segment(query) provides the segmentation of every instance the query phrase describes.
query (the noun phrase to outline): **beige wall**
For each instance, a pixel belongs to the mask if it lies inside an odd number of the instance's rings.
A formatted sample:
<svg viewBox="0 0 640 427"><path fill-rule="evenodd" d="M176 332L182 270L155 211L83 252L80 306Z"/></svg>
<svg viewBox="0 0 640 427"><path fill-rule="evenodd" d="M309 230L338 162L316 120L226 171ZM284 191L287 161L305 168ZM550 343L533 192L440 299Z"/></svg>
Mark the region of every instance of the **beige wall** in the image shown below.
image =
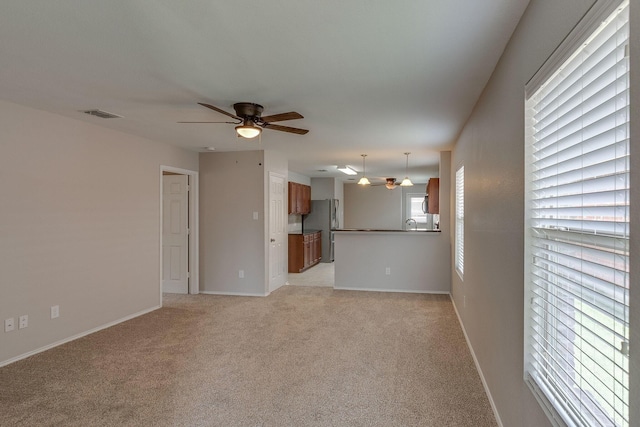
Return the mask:
<svg viewBox="0 0 640 427"><path fill-rule="evenodd" d="M201 153L200 161L200 291L206 293L249 295L263 295L267 294L265 276L265 182L264 151L243 151L222 153ZM253 212L259 212L259 220L253 220ZM239 277L239 270L244 270L244 278Z"/></svg>
<svg viewBox="0 0 640 427"><path fill-rule="evenodd" d="M160 306L160 165L198 170L198 154L107 129L99 126L0 101L0 258L0 319L29 315L29 327L8 333L0 332L0 364L42 348L153 308ZM51 305L60 305L60 318L50 320Z"/></svg>
<svg viewBox="0 0 640 427"><path fill-rule="evenodd" d="M591 0L532 0L455 146L451 171L453 181L460 164L465 166L465 272L463 281L453 271L452 290L454 300L503 426L544 426L550 424L523 380L524 308L523 261L524 193L524 86L595 1ZM639 11L631 4L632 16ZM637 401L637 394L632 394L631 401ZM639 114L632 114L636 124ZM638 51L637 43L631 57ZM632 33L633 43L638 37Z"/></svg>
<svg viewBox="0 0 640 427"><path fill-rule="evenodd" d="M344 228L360 228L400 230L404 228L402 213L402 208L403 200L401 191L387 189L383 186L363 186L356 184L344 184Z"/></svg>

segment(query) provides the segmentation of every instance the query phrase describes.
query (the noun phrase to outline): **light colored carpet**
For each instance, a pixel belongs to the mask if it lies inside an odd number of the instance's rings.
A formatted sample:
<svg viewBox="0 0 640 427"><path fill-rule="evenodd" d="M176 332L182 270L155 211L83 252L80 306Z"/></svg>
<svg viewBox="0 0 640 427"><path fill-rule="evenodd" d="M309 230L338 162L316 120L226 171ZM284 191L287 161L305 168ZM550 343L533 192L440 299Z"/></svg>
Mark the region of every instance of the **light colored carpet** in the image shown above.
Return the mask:
<svg viewBox="0 0 640 427"><path fill-rule="evenodd" d="M301 273L288 273L288 284L294 286L310 286L333 287L335 281L334 276L335 274L334 263L320 263Z"/></svg>
<svg viewBox="0 0 640 427"><path fill-rule="evenodd" d="M0 369L0 425L5 426L343 426L496 426L493 415L448 296L339 291L324 287L285 286L266 298L201 295L193 296L165 295L164 308Z"/></svg>

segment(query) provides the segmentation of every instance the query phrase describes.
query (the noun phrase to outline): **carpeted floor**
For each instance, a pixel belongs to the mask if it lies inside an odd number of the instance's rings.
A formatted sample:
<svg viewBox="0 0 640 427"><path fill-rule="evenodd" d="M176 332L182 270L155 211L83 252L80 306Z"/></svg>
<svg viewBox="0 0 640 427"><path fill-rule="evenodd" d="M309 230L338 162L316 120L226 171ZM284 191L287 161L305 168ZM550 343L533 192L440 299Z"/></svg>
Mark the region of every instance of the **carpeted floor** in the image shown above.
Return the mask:
<svg viewBox="0 0 640 427"><path fill-rule="evenodd" d="M370 426L496 426L495 420L448 296L340 291L325 287L285 286L265 298L202 295L192 296L165 295L164 308L18 362L0 369L0 426Z"/></svg>

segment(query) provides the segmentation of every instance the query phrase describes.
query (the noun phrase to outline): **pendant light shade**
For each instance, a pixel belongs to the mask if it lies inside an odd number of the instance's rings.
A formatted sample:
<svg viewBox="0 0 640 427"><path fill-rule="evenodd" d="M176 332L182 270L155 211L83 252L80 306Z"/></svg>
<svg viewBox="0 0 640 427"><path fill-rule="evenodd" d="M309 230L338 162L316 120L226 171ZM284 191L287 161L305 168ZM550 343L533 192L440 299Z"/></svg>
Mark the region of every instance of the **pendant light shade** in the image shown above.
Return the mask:
<svg viewBox="0 0 640 427"><path fill-rule="evenodd" d="M236 126L235 129L238 135L244 138L250 139L256 137L261 134L262 129L254 124L251 120L245 119L242 125Z"/></svg>
<svg viewBox="0 0 640 427"><path fill-rule="evenodd" d="M413 184L409 178L408 175L408 158L409 154L412 154L410 152L406 152L404 153L406 156L406 164L405 177L401 183L400 186L406 187L407 186L413 186Z"/></svg>
<svg viewBox="0 0 640 427"><path fill-rule="evenodd" d="M363 159L363 175L361 179L359 180L358 184L361 185L370 185L370 182L366 176L365 169L365 159L367 155L365 154L361 154L361 155Z"/></svg>

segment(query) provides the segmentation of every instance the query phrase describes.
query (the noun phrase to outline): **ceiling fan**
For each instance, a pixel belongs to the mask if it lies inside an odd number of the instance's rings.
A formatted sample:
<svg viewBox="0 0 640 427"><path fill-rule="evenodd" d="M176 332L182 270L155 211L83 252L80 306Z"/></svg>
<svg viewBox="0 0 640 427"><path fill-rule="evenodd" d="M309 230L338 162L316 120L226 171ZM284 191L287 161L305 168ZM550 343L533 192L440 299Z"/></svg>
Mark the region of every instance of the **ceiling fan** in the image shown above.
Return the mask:
<svg viewBox="0 0 640 427"><path fill-rule="evenodd" d="M392 190L401 185L397 183L396 182L396 178L385 178L386 182L387 183L380 183L370 184L373 186L380 186L384 185L387 189Z"/></svg>
<svg viewBox="0 0 640 427"><path fill-rule="evenodd" d="M262 116L264 107L258 104L245 102L240 102L233 105L236 114L233 114L212 105L204 103L198 103L198 104L237 120L236 122L177 122L180 123L225 123L238 125L235 128L238 135L245 138L253 138L259 135L263 129L268 129L303 135L310 132L306 129L297 128L273 124L273 122L277 122L304 118L301 114L294 112L283 113L267 116Z"/></svg>

